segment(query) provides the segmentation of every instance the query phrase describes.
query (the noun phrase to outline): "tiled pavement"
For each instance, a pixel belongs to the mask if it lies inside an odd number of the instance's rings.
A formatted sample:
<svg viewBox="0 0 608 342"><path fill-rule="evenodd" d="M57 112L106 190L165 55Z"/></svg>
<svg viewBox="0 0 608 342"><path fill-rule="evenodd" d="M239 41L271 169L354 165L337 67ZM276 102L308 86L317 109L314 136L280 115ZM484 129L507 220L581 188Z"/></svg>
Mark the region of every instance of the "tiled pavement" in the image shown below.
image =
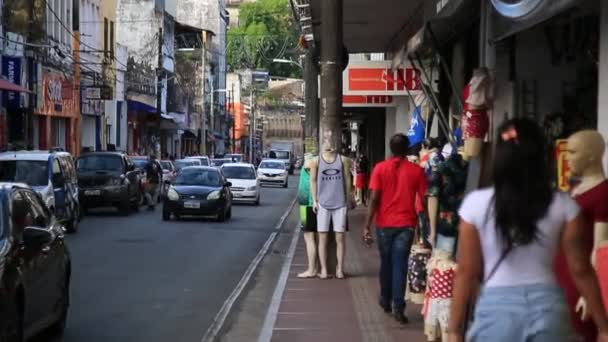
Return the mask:
<svg viewBox="0 0 608 342"><path fill-rule="evenodd" d="M379 262L376 246L369 248L363 245L360 239L364 210L356 210L350 214L351 230L347 235L347 253L345 269L347 276L346 280L331 279L327 280L313 279L299 279L295 276L306 268L306 253L303 237L299 240L292 263L289 275L279 308L272 336L272 342L292 342L307 341L322 342L327 341L372 342L388 342L397 341L422 342L426 340L423 333L423 324L420 307L408 304L408 316L411 322L405 326L400 326L393 318L382 311L378 304L378 284L377 277Z"/></svg>

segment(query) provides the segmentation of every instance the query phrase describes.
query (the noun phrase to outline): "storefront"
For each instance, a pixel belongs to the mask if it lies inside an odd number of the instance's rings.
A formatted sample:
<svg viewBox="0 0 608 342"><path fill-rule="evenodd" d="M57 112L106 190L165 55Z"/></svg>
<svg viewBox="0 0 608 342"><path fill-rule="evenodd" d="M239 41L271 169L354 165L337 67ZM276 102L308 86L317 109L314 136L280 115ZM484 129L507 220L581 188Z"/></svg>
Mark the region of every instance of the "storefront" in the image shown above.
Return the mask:
<svg viewBox="0 0 608 342"><path fill-rule="evenodd" d="M71 153L76 155L80 149L79 140L80 134L78 121L80 115L79 86L75 84L73 79L62 72L48 67L42 67L39 85L38 107L35 112L33 128L34 134L34 148L38 149L61 148Z"/></svg>

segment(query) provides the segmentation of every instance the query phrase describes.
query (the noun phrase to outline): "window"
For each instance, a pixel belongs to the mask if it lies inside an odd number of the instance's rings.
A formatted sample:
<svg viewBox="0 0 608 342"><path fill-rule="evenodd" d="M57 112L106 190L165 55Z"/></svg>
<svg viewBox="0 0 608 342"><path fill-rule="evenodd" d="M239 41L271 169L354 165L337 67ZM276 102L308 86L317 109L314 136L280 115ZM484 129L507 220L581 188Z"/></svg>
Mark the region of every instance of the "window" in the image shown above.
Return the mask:
<svg viewBox="0 0 608 342"><path fill-rule="evenodd" d="M105 57L108 57L108 38L109 22L107 18L104 18L104 49L103 47Z"/></svg>
<svg viewBox="0 0 608 342"><path fill-rule="evenodd" d="M111 63L113 64L114 54L115 53L114 48L114 23L112 20L110 23L110 58L112 59Z"/></svg>
<svg viewBox="0 0 608 342"><path fill-rule="evenodd" d="M28 184L31 186L48 186L48 165L46 161L10 160L6 161L0 161L0 182L20 182Z"/></svg>
<svg viewBox="0 0 608 342"><path fill-rule="evenodd" d="M38 228L48 228L50 221L50 216L47 210L45 205L37 194L31 191L24 191L24 197L26 198L33 216L33 223L32 225Z"/></svg>

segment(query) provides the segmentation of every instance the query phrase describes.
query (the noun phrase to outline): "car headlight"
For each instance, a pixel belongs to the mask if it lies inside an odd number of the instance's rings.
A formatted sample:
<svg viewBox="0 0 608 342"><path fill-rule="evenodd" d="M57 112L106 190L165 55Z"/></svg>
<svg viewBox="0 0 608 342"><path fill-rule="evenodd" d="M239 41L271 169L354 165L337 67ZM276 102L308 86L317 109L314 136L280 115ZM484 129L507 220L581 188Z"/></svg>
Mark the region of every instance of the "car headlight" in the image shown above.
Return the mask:
<svg viewBox="0 0 608 342"><path fill-rule="evenodd" d="M257 188L257 186L251 186L245 189L248 191L255 191Z"/></svg>
<svg viewBox="0 0 608 342"><path fill-rule="evenodd" d="M221 194L219 190L217 190L212 192L207 196L207 200L215 200L219 199Z"/></svg>
<svg viewBox="0 0 608 342"><path fill-rule="evenodd" d="M168 190L167 194L167 198L170 200L175 201L179 199L179 195L176 190L172 187Z"/></svg>

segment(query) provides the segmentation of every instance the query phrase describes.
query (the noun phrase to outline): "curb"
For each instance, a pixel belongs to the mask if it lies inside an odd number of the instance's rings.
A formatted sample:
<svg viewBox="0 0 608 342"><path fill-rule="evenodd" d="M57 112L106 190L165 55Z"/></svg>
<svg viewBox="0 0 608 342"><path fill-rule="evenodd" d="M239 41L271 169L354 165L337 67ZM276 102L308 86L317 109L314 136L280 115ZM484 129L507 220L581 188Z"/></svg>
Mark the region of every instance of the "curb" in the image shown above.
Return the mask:
<svg viewBox="0 0 608 342"><path fill-rule="evenodd" d="M279 220L275 227L275 231L270 235L251 263L234 289L224 303L214 318L212 323L201 339L201 342L211 342L215 341L234 305L249 282L261 262L268 252L283 226L289 215L293 209L297 201L297 195L288 207L283 215Z"/></svg>

